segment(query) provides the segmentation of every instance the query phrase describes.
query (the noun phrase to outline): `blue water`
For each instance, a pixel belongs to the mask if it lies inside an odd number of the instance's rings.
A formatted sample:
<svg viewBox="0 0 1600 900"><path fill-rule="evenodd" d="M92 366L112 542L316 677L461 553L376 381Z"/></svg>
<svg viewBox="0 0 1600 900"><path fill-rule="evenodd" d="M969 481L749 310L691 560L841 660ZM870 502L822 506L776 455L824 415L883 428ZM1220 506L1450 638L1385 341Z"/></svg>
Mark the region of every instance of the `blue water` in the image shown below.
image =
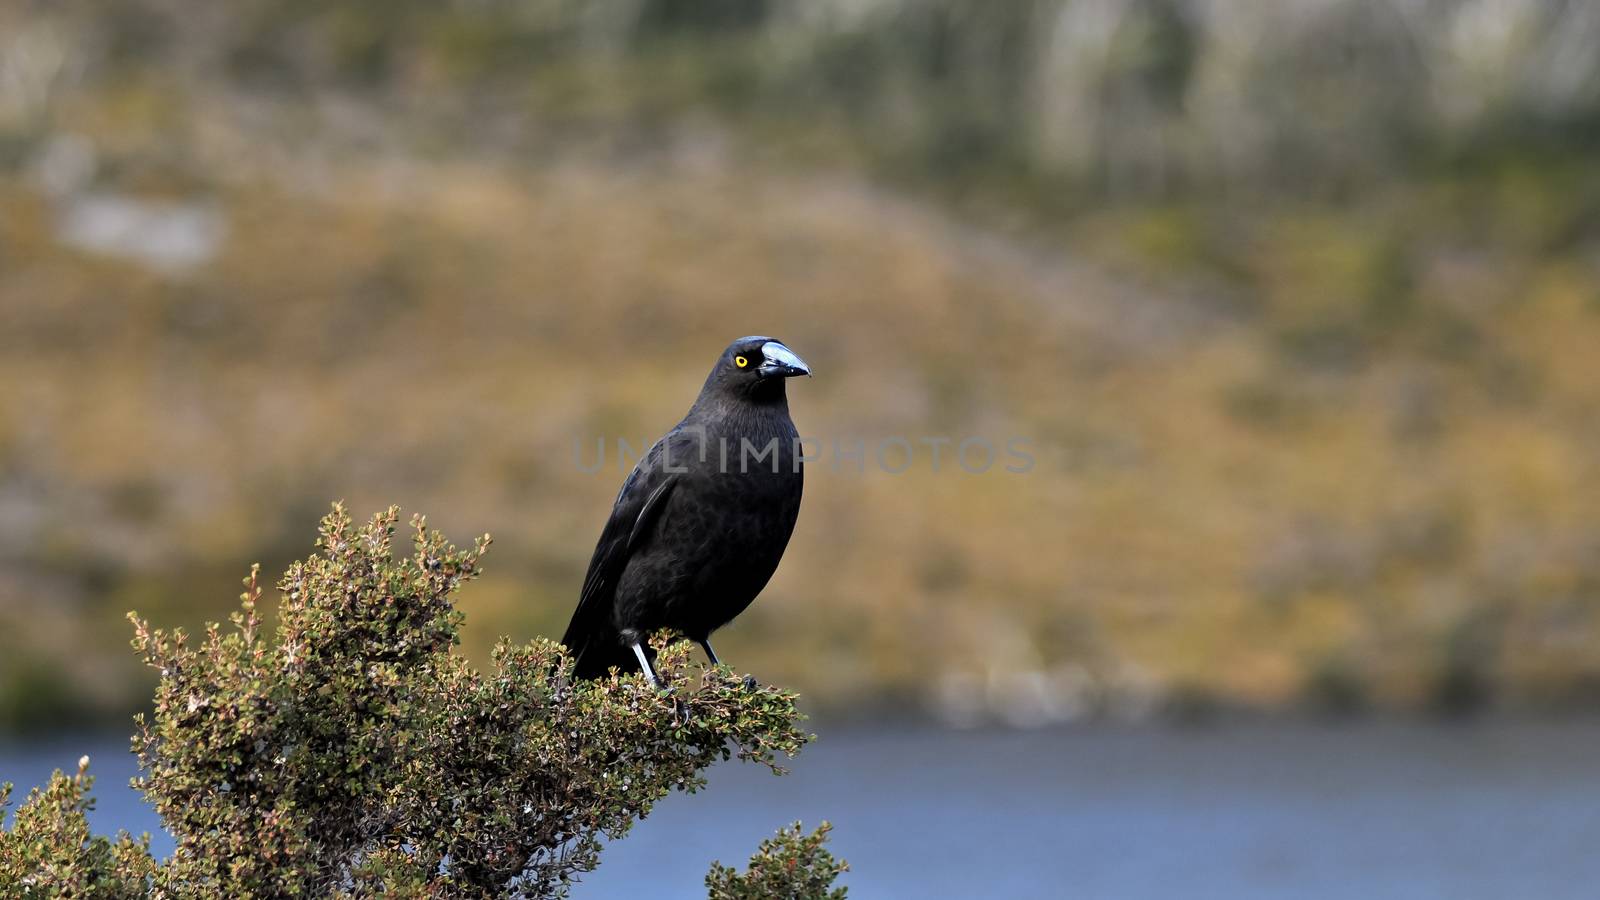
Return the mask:
<svg viewBox="0 0 1600 900"><path fill-rule="evenodd" d="M608 848L602 867L573 891L573 898L703 898L702 878L710 861L741 862L771 830L796 819L835 822L833 849L853 864L845 882L856 897L1307 898L1594 898L1600 886L1600 723L1503 723L1454 727L1367 723L1346 726L1252 725L1199 730L1074 730L1019 733L829 730L778 779L750 765L723 764L704 793L669 797L625 839ZM125 783L135 770L121 738L95 737L0 745L0 779L32 785L89 751L98 780L96 830L155 830L159 823Z"/></svg>

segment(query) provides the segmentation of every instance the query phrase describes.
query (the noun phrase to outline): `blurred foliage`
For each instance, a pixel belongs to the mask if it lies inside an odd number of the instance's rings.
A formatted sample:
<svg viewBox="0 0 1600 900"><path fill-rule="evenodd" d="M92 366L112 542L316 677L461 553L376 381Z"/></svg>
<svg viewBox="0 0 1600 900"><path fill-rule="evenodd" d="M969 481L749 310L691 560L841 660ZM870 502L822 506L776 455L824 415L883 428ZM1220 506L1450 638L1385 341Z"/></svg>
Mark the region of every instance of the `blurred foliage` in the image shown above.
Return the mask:
<svg viewBox="0 0 1600 900"><path fill-rule="evenodd" d="M825 822L813 832L805 834L797 821L791 829L781 829L775 837L764 840L744 873L715 863L706 879L710 900L763 900L767 898L793 898L797 900L844 900L848 892L844 887L832 888L833 882L849 868L847 864L834 858L824 847L831 826Z"/></svg>
<svg viewBox="0 0 1600 900"><path fill-rule="evenodd" d="M149 896L148 883L156 868L145 836L137 841L122 831L114 841L90 834L86 815L94 806L88 795L94 779L87 774L88 757L82 757L75 776L65 776L58 769L46 787L32 789L7 828L0 829L0 890L19 900L71 897L94 898L98 900L136 900ZM10 783L0 785L0 813L9 809Z"/></svg>
<svg viewBox="0 0 1600 900"><path fill-rule="evenodd" d="M718 640L728 658L802 689L826 710L926 708L959 722L1038 723L1085 715L1304 703L1331 710L1594 704L1600 679L1600 491L1594 490L1600 395L1590 356L1600 336L1600 19L1589 4L1486 0L1261 4L1138 0L1058 2L356 2L121 0L89 7L0 1L0 621L0 727L59 725L64 712L129 709L145 689L115 652L125 608L195 624L259 548L281 566L327 495L369 504L391 495L493 528L510 562L467 594L466 650L483 660L499 634L559 634L621 472L580 473L573 452L600 437L646 442L675 422L719 348L739 333L779 334L819 369L791 398L801 433L844 441L906 436L922 455L905 475L817 463L789 558L762 599ZM1026 438L1038 465L1028 475L932 470L922 436Z"/></svg>
<svg viewBox="0 0 1600 900"><path fill-rule="evenodd" d="M450 599L478 570L488 537L461 551L413 517L413 556L395 560L390 552L399 511L392 508L358 528L338 506L323 522L316 555L291 567L279 585L284 597L275 636L264 634L256 606L262 593L253 570L228 633L211 624L199 646L190 647L185 632L154 629L134 615L135 646L160 676L153 714L134 740L145 775L137 781L178 845L170 858L156 863L144 843L88 836L86 757L74 779L57 774L45 791L34 791L0 839L0 888L7 896L202 897L272 896L558 897L598 863L603 838L618 839L672 789L696 791L708 766L733 754L772 767L806 743L792 694L739 679L723 666L690 678L686 645L661 642L661 691L635 676L575 682L564 650L548 640L496 648L493 672L478 673L453 651L460 618ZM811 896L842 869L819 847L825 831L763 844L763 855L786 845L828 871L766 871L761 880L772 896Z"/></svg>

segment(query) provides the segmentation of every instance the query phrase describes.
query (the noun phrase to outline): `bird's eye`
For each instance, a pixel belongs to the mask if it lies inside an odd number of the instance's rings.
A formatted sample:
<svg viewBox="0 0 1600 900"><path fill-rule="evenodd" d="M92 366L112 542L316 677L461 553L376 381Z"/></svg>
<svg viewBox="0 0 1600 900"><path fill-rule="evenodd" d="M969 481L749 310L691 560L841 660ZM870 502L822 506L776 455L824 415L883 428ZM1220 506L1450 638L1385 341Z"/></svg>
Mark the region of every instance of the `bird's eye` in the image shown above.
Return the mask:
<svg viewBox="0 0 1600 900"><path fill-rule="evenodd" d="M740 368L744 368L748 366L749 360L743 355L735 356L735 363Z"/></svg>

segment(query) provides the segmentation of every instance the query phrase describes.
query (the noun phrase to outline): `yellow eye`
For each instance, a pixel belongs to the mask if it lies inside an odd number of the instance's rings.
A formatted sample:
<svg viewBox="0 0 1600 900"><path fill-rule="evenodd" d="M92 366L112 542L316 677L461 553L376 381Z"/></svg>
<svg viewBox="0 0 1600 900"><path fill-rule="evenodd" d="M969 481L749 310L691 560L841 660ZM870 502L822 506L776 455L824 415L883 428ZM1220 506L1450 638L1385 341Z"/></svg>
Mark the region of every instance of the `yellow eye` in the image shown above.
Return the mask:
<svg viewBox="0 0 1600 900"><path fill-rule="evenodd" d="M748 366L748 359L744 356L740 355L735 357L735 362L738 367L743 368Z"/></svg>

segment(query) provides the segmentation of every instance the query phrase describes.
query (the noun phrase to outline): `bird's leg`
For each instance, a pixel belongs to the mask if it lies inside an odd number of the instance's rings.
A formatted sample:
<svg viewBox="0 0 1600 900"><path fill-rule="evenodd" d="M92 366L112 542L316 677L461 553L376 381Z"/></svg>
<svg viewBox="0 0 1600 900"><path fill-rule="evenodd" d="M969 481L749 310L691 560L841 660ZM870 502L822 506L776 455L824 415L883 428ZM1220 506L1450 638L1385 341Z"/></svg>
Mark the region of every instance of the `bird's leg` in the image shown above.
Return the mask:
<svg viewBox="0 0 1600 900"><path fill-rule="evenodd" d="M663 688L654 671L641 643L635 641L631 646L641 666L642 670L651 686L658 690Z"/></svg>
<svg viewBox="0 0 1600 900"><path fill-rule="evenodd" d="M720 665L720 662L707 638L698 642L703 649L708 659L713 666Z"/></svg>
<svg viewBox="0 0 1600 900"><path fill-rule="evenodd" d="M711 646L708 639L699 641L698 642L703 649L711 664L714 666L720 665L720 661ZM755 690L759 686L754 676L746 675L743 681L743 685L746 690L751 691Z"/></svg>

